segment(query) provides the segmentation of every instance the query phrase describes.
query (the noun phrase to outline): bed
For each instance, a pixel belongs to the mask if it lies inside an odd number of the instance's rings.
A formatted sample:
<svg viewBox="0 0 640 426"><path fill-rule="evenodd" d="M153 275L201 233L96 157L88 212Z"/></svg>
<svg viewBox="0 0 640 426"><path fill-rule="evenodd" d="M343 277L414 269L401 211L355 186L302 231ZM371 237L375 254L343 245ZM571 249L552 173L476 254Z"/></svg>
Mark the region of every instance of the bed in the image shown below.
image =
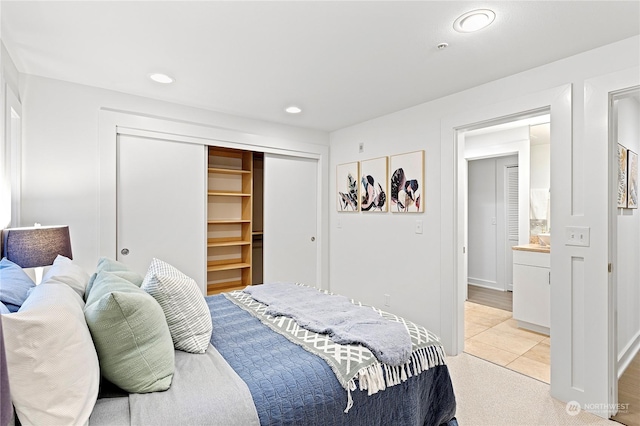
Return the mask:
<svg viewBox="0 0 640 426"><path fill-rule="evenodd" d="M103 276L123 287L127 280L146 288L141 277L114 261L101 259L96 272L83 290L82 285L71 286L63 273L50 273L36 289L26 299L18 312L3 316L12 399L20 420L25 424L38 422L53 414L63 424L87 423L91 425L205 425L455 425L455 398L444 356L430 355L421 357L425 367L419 371L403 367L396 370L372 361L382 372L382 383L374 384L372 378L364 390L357 375L350 382L336 373L336 366L327 361L327 357L311 351L293 337L278 330L274 323L284 319L263 313L265 306L241 291L205 297L203 304L207 318L189 313L189 324L211 324L210 332L190 339L202 348L201 353L192 353L177 349L173 335L171 348L163 347L162 354L169 362L147 356L145 362L159 365L162 372L171 362L168 389L161 391L128 392L104 378L109 367L95 328L90 308L98 304L94 299L105 293ZM79 345L59 349L72 366L54 379L70 382L88 382L76 398L71 391L61 394L61 383L50 384L59 391L54 398L46 385L38 387L48 397L33 404L34 383L26 392L21 385L30 379L35 383L44 379L24 369L12 374L16 361L15 347L25 345L15 335L25 333L24 321L13 315L33 313L35 306L57 300L56 313L66 302L73 312L80 292L85 292L82 308L90 332L84 334L75 326L64 336L64 324L52 324L60 330L60 340L83 338L87 348L87 335L98 354L96 366L92 360L90 346L84 355ZM181 291L188 278L172 270L161 270L160 274L174 274L168 282L179 283ZM152 333L165 327L156 315L153 319L156 325L144 331ZM156 371L153 386L168 379ZM134 367L125 367L123 375L134 375L138 360ZM52 348L47 348L47 360L38 362L50 363ZM172 324L171 317L163 307L167 324ZM82 369L78 369L78 356L84 356ZM62 414L55 412L63 403L67 407ZM329 349L339 353L347 344ZM439 349L439 343L431 341L429 348ZM327 336L316 335L312 340L319 342ZM117 291L109 291L111 305ZM166 301L156 298L160 306L167 305ZM85 369L92 372L87 380ZM108 340L108 346L114 346L113 340ZM99 311L110 309L106 304ZM67 296L73 301L62 302ZM70 262L64 262L68 271Z"/></svg>

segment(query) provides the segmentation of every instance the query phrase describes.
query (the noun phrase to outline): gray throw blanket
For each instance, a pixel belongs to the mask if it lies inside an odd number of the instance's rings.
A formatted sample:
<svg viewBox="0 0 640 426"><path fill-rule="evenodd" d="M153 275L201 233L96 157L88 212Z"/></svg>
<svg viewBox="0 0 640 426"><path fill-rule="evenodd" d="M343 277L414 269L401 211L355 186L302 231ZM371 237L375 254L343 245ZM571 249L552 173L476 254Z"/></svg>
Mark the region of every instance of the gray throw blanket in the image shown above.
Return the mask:
<svg viewBox="0 0 640 426"><path fill-rule="evenodd" d="M403 324L387 320L370 307L356 306L347 297L322 293L314 288L288 283L272 283L247 287L244 291L252 296L255 300L268 306L265 314L276 316L283 316L295 319L299 326L315 332L329 335L332 341L339 344L360 344L369 349L379 361L391 366L398 366L406 363L409 359L412 349L411 337Z"/></svg>

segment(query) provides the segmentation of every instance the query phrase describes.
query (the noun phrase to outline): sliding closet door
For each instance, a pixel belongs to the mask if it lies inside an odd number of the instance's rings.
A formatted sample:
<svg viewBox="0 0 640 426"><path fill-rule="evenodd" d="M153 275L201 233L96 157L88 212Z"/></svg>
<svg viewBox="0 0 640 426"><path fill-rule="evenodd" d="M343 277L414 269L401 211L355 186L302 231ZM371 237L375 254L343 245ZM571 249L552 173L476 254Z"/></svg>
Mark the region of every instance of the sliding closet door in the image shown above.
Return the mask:
<svg viewBox="0 0 640 426"><path fill-rule="evenodd" d="M202 145L119 134L117 144L117 259L144 275L153 257L166 261L194 279L204 291L205 281L205 194L206 164L205 149Z"/></svg>
<svg viewBox="0 0 640 426"><path fill-rule="evenodd" d="M320 285L318 281L318 248L317 235L319 214L317 210L318 196L318 161L312 159L265 154L264 169L264 282L284 281L289 282L299 282L313 286Z"/></svg>

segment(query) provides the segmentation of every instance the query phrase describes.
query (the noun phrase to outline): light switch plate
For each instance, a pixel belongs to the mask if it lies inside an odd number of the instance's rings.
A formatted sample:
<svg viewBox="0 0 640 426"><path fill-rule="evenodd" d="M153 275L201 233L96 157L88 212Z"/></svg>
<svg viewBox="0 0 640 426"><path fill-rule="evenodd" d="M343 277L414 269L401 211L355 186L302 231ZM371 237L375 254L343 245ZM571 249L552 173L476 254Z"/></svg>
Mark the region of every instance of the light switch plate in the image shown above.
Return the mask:
<svg viewBox="0 0 640 426"><path fill-rule="evenodd" d="M590 244L590 227L572 226L568 226L565 228L566 236L565 241L565 245L578 246L588 247Z"/></svg>
<svg viewBox="0 0 640 426"><path fill-rule="evenodd" d="M423 232L423 221L421 220L416 220L415 233L418 234L422 234Z"/></svg>

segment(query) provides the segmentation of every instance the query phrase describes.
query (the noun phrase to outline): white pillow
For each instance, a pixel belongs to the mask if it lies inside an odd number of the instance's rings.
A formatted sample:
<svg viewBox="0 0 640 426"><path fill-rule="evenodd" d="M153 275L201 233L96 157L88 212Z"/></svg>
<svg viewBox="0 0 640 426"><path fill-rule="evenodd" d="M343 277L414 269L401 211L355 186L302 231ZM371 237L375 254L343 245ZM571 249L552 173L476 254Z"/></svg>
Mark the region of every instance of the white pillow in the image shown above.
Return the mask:
<svg viewBox="0 0 640 426"><path fill-rule="evenodd" d="M43 284L53 281L63 283L69 286L79 294L82 299L90 277L84 269L72 262L72 260L61 255L58 255L52 265L44 275L42 279Z"/></svg>
<svg viewBox="0 0 640 426"><path fill-rule="evenodd" d="M17 313L2 316L11 395L18 417L22 424L65 425L86 424L97 399L100 376L98 359L83 312L84 303L75 291L65 284L50 282L45 285L37 285Z"/></svg>
<svg viewBox="0 0 640 426"><path fill-rule="evenodd" d="M141 288L154 297L163 309L174 345L175 349L193 353L204 353L208 347L212 332L212 322L208 306L196 282L172 266L160 260L154 258L143 281Z"/></svg>

